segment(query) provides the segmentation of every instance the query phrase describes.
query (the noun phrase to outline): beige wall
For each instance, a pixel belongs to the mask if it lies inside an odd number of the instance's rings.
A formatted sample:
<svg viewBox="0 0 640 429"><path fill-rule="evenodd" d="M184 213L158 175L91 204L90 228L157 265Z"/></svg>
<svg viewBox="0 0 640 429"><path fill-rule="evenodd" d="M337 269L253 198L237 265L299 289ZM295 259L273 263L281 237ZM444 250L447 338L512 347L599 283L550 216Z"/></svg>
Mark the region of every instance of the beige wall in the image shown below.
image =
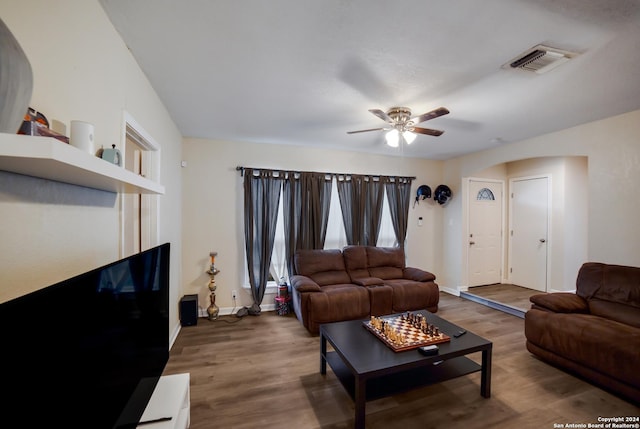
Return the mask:
<svg viewBox="0 0 640 429"><path fill-rule="evenodd" d="M33 70L34 84L31 106L45 114L50 121L60 121L68 127L71 120L84 120L94 124L97 144L107 147L114 143L122 148L123 112L127 111L161 146L161 182L167 193L160 197L160 215L159 242L172 242L171 270L172 330L178 326L178 301L182 293L179 282L181 265L181 172L179 164L181 149L181 136L156 94L108 19L97 1L77 0L32 0L28 1L4 0L0 4L0 15L19 42L29 59ZM2 275L0 302L42 287L115 260L119 259L120 200L116 194L8 173L0 172L0 255L0 271Z"/></svg>
<svg viewBox="0 0 640 429"><path fill-rule="evenodd" d="M206 288L208 280L206 273L209 252L217 250L216 267L222 271L216 276L217 292L216 303L223 313L232 311L231 290L238 290L238 307L252 304L252 298L242 287L244 276L243 220L242 179L235 166L291 169L305 171L415 176L412 188L414 196L418 185L427 184L433 189L440 183L442 162L394 157L389 157L344 151L316 149L270 144L257 144L191 139L185 139L183 146L183 159L188 162L183 175L183 217L184 221L183 238L184 262L182 278L186 293L199 294L199 304L202 309L209 305ZM430 200L410 208L407 241L407 252L408 264L426 269L438 275L443 263L442 255L438 250L441 246L441 229L443 208ZM265 296L263 304L273 304L273 296ZM424 222L420 228L417 224L420 215Z"/></svg>
<svg viewBox="0 0 640 429"><path fill-rule="evenodd" d="M640 200L637 196L637 188L640 182L640 110L628 113L497 148L446 161L443 172L445 182L454 183L459 190L463 178L473 176L478 172L499 164L518 160L552 156L586 156L588 165L588 179L582 195L573 195L569 197L589 200L584 214L579 210L571 215L579 220L573 226L576 230L563 232L574 234L581 229L586 230L586 257L580 262L579 255L571 254L571 247L566 246L557 257L565 260L564 267L575 266L585 260L628 265L640 266L640 228L637 219L640 208ZM454 288L462 284L463 241L459 229L445 226L444 245L446 252L446 260L439 280L442 285ZM463 220L459 199L446 207L444 215L446 225L455 225ZM553 288L560 288L559 282L575 284L575 272L566 267L563 274L555 278ZM580 161L574 161L579 164L567 164L567 170L581 169ZM576 181L579 176L572 172L570 180Z"/></svg>

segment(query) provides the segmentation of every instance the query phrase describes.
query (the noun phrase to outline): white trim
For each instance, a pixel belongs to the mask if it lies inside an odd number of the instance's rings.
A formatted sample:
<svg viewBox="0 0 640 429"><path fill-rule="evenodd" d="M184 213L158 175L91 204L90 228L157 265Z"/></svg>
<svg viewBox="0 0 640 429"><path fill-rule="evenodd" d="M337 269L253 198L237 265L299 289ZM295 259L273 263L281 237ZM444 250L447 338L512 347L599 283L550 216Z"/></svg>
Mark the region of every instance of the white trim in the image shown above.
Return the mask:
<svg viewBox="0 0 640 429"><path fill-rule="evenodd" d="M232 315L236 314L238 310L244 307L240 306L236 306L234 307L223 307L219 308L219 316ZM276 311L275 303L266 304L262 303L260 306L262 312ZM198 315L199 318L204 318L208 320L208 314L206 308L199 308Z"/></svg>
<svg viewBox="0 0 640 429"><path fill-rule="evenodd" d="M470 181L496 183L500 185L501 199L501 228L502 232L501 243L501 259L500 263L501 275L501 279L504 283L506 279L506 272L508 269L506 265L506 236L505 232L507 227L506 222L507 216L505 198L505 180L501 179L496 179L476 177L468 177L463 178L462 189L463 193L462 206L463 217L462 248L467 250L463 251L462 260L462 264L464 268L462 271L462 277L461 281L464 286L459 286L458 291L466 291L470 282L469 278L469 248L468 244L470 224L469 193Z"/></svg>
<svg viewBox="0 0 640 429"><path fill-rule="evenodd" d="M460 296L460 292L468 290L468 287L464 286L461 286L455 289L454 289L447 287L439 286L440 291L456 296Z"/></svg>
<svg viewBox="0 0 640 429"><path fill-rule="evenodd" d="M155 182L160 183L160 167L161 147L158 143L135 119L129 112L123 110L122 118L121 139L122 153L126 154L126 146L128 138L136 142L136 145L143 149L141 153L143 170L141 175ZM159 244L160 230L160 217L159 200L158 196L142 196L143 211L148 212L148 226L141 225L146 233L145 244L151 247ZM120 195L120 210L121 226L120 231L120 254L125 257L125 212L126 198Z"/></svg>

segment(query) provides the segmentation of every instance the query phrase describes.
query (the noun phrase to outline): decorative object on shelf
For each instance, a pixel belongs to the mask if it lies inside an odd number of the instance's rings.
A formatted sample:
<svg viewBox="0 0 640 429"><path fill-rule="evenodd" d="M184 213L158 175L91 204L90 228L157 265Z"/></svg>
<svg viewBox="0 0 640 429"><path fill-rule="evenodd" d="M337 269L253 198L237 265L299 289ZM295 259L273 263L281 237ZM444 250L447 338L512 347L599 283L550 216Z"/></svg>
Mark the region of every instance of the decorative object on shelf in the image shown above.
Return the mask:
<svg viewBox="0 0 640 429"><path fill-rule="evenodd" d="M70 129L70 144L75 147L91 154L95 154L94 141L94 134L95 128L93 124L86 122L72 119Z"/></svg>
<svg viewBox="0 0 640 429"><path fill-rule="evenodd" d="M15 134L18 130L23 120L24 115L28 108L31 100L33 85L33 72L27 57L18 42L3 21L0 19L0 74L0 132Z"/></svg>
<svg viewBox="0 0 640 429"><path fill-rule="evenodd" d="M217 252L210 252L210 267L207 273L210 277L208 288L210 292L210 304L207 310L209 320L216 320L219 315L219 309L215 302L215 291L217 287L215 281L215 276L221 271L215 268L215 256L217 256Z"/></svg>
<svg viewBox="0 0 640 429"><path fill-rule="evenodd" d="M111 149L101 149L101 158L118 166L122 166L122 158L120 150L116 149L115 144L113 144Z"/></svg>
<svg viewBox="0 0 640 429"><path fill-rule="evenodd" d="M69 144L69 139L68 137L49 128L49 121L43 113L37 111L33 108L29 107L27 112L17 134L35 136L48 137L52 137L65 143Z"/></svg>

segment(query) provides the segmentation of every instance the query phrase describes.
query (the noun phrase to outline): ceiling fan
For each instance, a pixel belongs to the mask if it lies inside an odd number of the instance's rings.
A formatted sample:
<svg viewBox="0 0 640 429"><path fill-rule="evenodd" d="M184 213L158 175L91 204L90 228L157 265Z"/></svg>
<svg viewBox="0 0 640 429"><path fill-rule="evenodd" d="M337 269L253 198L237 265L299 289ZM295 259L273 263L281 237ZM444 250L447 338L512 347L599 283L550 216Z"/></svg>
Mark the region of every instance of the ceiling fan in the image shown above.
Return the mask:
<svg viewBox="0 0 640 429"><path fill-rule="evenodd" d="M418 116L412 117L410 108L404 107L392 107L387 112L377 109L369 109L369 112L392 125L386 128L382 127L355 131L348 131L347 134L384 130L389 131L386 135L387 144L392 147L397 147L401 136L410 145L416 137L416 133L434 136L438 136L442 135L444 131L414 126L415 125L450 113L448 109L441 107Z"/></svg>

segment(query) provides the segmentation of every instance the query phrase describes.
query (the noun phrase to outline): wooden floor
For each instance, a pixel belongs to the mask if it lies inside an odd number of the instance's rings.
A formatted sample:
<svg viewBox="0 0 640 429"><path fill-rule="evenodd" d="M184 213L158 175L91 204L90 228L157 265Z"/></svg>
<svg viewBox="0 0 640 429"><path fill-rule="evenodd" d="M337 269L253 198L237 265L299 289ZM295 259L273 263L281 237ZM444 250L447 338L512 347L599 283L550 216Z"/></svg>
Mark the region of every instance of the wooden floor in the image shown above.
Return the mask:
<svg viewBox="0 0 640 429"><path fill-rule="evenodd" d="M518 309L524 312L531 308L530 296L537 294L544 293L539 291L511 284L496 284L494 285L480 286L468 288L468 294L470 294Z"/></svg>
<svg viewBox="0 0 640 429"><path fill-rule="evenodd" d="M191 376L191 428L314 428L333 429L353 427L353 403L329 368L326 376L319 375L319 337L310 336L295 317L266 312L258 316L249 316L239 319L234 316L225 316L216 321L200 319L197 326L183 328L172 349L165 374L189 372ZM540 361L526 351L522 319L452 295L441 293L439 316L493 341L492 396L487 400L480 395L480 377L479 373L367 403L366 427L370 429L453 428L553 428L555 424L580 424L597 423L597 417L640 416L639 408L590 384ZM469 355L479 362L480 355Z"/></svg>

